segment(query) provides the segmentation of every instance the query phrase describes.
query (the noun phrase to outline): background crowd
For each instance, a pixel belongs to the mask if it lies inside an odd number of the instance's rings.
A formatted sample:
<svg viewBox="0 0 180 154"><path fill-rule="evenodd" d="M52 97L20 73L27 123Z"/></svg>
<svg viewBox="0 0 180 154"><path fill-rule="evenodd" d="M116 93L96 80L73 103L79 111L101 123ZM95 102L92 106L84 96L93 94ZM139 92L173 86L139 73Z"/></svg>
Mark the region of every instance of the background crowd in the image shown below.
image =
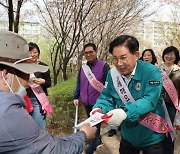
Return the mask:
<svg viewBox="0 0 180 154"><path fill-rule="evenodd" d="M83 49L85 58L88 62L79 69L74 96L74 105L78 107L82 101L88 117L90 117L97 112L103 113L106 117L103 122L110 126L109 136L116 134L116 129L121 130L121 137L119 153L124 154L138 154L142 151L148 154L174 154L173 126L180 131L180 113L177 112L180 95L180 61L179 51L175 46L170 46L164 49L162 53L162 59L163 63L157 61L156 54L152 49L145 49L140 55L139 48L139 42L135 37L128 35L120 35L111 42L109 48L109 53L112 54L114 67L110 68L107 63L97 58L98 50L94 43L89 43L85 44ZM50 71L47 65L39 60L40 52L39 46L34 42L27 43L27 41L19 35L11 32L5 32L1 31L0 38L5 39L0 44L0 81L2 86L0 90L1 106L1 113L0 124L0 152L11 153L82 153L83 149L86 154L93 154L97 147L102 144L100 133L101 123L93 127L86 124L81 127L79 132L58 138L51 135L46 131L46 115L52 113L52 109L47 97L48 95L47 90L51 85L51 80ZM147 116L158 117L167 120L167 130L163 132L163 128L157 128L149 127L144 123ZM174 90L167 90L163 79L164 75ZM177 94L178 103L173 100L172 94ZM168 124L167 116L171 120ZM27 109L27 103L30 107L30 110ZM22 127L17 128L20 123Z"/></svg>

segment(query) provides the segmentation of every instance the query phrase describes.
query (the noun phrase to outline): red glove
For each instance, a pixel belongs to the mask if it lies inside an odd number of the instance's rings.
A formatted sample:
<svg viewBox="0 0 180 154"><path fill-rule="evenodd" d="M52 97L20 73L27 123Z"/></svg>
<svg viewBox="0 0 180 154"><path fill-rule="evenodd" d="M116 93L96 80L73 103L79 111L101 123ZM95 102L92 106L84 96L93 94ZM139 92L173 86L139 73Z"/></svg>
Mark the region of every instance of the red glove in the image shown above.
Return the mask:
<svg viewBox="0 0 180 154"><path fill-rule="evenodd" d="M103 123L107 123L112 116L112 115L109 116L108 114L104 114L101 118L103 119Z"/></svg>
<svg viewBox="0 0 180 154"><path fill-rule="evenodd" d="M90 112L90 116L96 113L97 112L102 113L102 110L100 108L96 108L94 109Z"/></svg>

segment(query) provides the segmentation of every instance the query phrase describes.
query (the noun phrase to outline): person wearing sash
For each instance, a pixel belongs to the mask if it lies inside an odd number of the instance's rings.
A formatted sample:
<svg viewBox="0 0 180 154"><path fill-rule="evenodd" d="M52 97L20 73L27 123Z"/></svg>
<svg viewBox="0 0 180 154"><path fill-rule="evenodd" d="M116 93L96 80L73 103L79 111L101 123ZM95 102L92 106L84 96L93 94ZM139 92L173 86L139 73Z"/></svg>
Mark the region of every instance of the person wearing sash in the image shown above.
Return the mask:
<svg viewBox="0 0 180 154"><path fill-rule="evenodd" d="M165 117L165 110L163 105L163 101L161 93L162 89L162 81L160 71L157 67L146 62L139 60L139 44L138 40L134 37L129 35L121 35L110 43L109 51L113 57L113 62L115 66L108 73L106 80L106 85L96 103L93 107L92 113L101 111L107 119L107 115L110 119L105 121L108 125L118 126L121 125L121 138L119 152L121 154L138 154L142 151L147 154L164 154L164 146L163 142L165 137L166 132L171 131L170 127L167 123Z"/></svg>
<svg viewBox="0 0 180 154"><path fill-rule="evenodd" d="M180 130L180 112L178 110L175 120L176 118L176 123L175 123L177 131L178 130ZM180 67L180 59L177 65Z"/></svg>
<svg viewBox="0 0 180 154"><path fill-rule="evenodd" d="M172 46L168 46L170 47L165 48L162 54L162 59L164 62L159 67L163 69L166 73L168 78L172 81L172 85L173 84L175 88L175 92L172 92L173 94L177 92L178 98L176 99L180 98L180 68L177 64L179 60L179 51L176 47ZM163 92L162 90L164 100L166 105L166 107L168 111L169 116L172 123L173 125L175 118L176 112L176 108L174 104L169 95L173 95L171 93L167 93L169 92L163 88ZM173 154L174 152L174 143L171 139L170 135L168 133L168 137L165 140L165 154Z"/></svg>
<svg viewBox="0 0 180 154"><path fill-rule="evenodd" d="M180 59L177 65L180 67Z"/></svg>
<svg viewBox="0 0 180 154"><path fill-rule="evenodd" d="M82 66L79 71L77 79L76 88L75 92L74 93L74 102L75 106L79 105L80 101L79 100L80 97L82 102L85 108L88 118L89 116L93 106L95 103L101 92L104 87L105 79L106 81L107 72L108 72L110 68L108 64L102 61L97 58L97 48L95 44L93 43L89 43L84 46L84 54L86 61L87 59L87 64L82 65ZM100 131L100 125L98 125L98 130L94 139L90 142L85 150L85 154L93 154L96 149L97 146L101 144Z"/></svg>
<svg viewBox="0 0 180 154"><path fill-rule="evenodd" d="M7 154L81 154L86 142L93 138L95 134L97 129L96 127L92 127L88 124L85 124L81 127L79 132L71 134L67 136L59 137L55 137L44 130L40 129L36 123L32 118L27 111L25 107L25 103L23 99L24 94L26 94L26 90L25 88L29 87L28 82L29 78L29 74L37 72L46 72L49 67L37 64L32 61L28 54L28 49L29 49L27 41L22 37L16 33L5 31L0 31L0 96L0 153Z"/></svg>
<svg viewBox="0 0 180 154"><path fill-rule="evenodd" d="M151 49L145 49L142 53L142 57L141 55L140 60L148 62L154 65L157 63L157 59L153 50Z"/></svg>
<svg viewBox="0 0 180 154"><path fill-rule="evenodd" d="M27 87L27 92L30 99L32 103L32 105L34 109L30 114L37 124L41 129L45 129L46 127L46 112L44 112L44 108L43 110L41 99L40 101L38 95L34 95L36 94L35 91L34 92L30 86L28 89ZM47 90L51 85L51 83L50 70L48 69L47 71L43 73L44 72L36 72L30 75L34 75L33 76L32 82L37 85L39 85L42 89L46 96L48 95ZM29 55L31 56L34 63L42 65L47 66L46 64L40 61L38 61L40 55L40 51L39 46L35 43L31 42L27 45L29 45Z"/></svg>

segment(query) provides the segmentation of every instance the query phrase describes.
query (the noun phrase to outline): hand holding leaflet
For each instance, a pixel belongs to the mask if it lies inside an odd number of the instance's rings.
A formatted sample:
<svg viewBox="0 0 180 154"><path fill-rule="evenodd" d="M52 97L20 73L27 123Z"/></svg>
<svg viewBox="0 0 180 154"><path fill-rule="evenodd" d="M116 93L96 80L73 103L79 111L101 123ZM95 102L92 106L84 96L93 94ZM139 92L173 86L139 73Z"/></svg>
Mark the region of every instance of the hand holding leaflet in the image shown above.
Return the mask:
<svg viewBox="0 0 180 154"><path fill-rule="evenodd" d="M94 126L99 123L103 121L103 119L101 117L104 115L101 113L97 112L90 117L84 121L77 125L75 126L78 130L83 124L88 123L89 123L91 127Z"/></svg>
<svg viewBox="0 0 180 154"><path fill-rule="evenodd" d="M102 123L100 122L108 123L106 122L110 120L108 119L110 119L112 115L109 116L108 114L104 114L97 112L96 112L87 119L74 127L78 129L84 124L87 123L89 123L91 127L95 126L97 124Z"/></svg>

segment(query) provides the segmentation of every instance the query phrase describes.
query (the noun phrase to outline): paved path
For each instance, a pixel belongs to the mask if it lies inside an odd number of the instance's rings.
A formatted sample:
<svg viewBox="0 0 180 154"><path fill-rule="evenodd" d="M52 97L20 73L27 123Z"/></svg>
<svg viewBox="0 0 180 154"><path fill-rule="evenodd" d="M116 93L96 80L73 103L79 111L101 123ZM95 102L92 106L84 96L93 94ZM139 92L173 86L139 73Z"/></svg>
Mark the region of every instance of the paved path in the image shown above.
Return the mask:
<svg viewBox="0 0 180 154"><path fill-rule="evenodd" d="M118 152L120 140L120 135L119 130L116 136L115 134L113 137L108 137L107 134L103 135L102 138L103 144L104 142L103 146L99 147L98 148L94 154L119 154L119 150ZM180 131L177 132L177 137L175 143L175 153L173 154L180 154Z"/></svg>

